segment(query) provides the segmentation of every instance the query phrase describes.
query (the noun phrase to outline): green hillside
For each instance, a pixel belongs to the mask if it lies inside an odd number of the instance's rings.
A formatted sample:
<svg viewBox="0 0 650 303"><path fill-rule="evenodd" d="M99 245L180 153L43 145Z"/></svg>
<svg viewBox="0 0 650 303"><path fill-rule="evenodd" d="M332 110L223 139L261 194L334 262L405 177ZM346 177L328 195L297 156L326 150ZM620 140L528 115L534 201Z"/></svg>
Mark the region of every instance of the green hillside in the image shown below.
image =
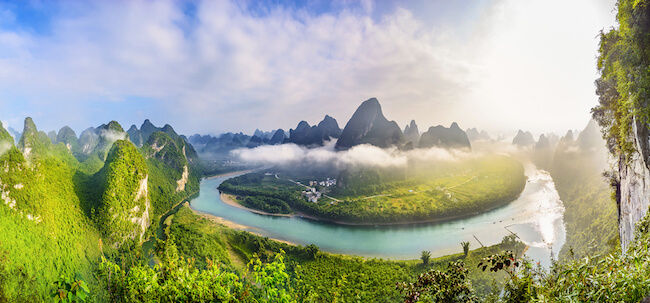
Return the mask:
<svg viewBox="0 0 650 303"><path fill-rule="evenodd" d="M59 132L65 140L53 145L48 136L38 130L31 118L26 118L23 136L15 148L6 130L0 126L0 143L9 147L0 150L0 227L3 231L0 235L0 302L32 302L47 299L54 289L52 282L60 280L61 275L68 279L78 276L88 283L92 294L100 295L105 292L96 279L96 271L102 253L117 261L136 260L140 249L137 244L144 240L143 235L152 233L149 228L154 214L166 212L170 206L198 190L199 173L195 172L191 166L187 168L187 186L181 190L176 191L184 169L177 170L155 157L148 159L128 141L118 140L105 134L112 132L121 136L122 127L114 121L98 129L105 131L94 149L80 163L69 146L78 142L74 132ZM175 194L165 196L150 193L157 189L172 187ZM181 159L171 157L166 160L188 163L182 153L176 153ZM106 162L101 156L106 151ZM122 250L116 249L121 243Z"/></svg>
<svg viewBox="0 0 650 303"><path fill-rule="evenodd" d="M122 140L118 140L113 145L108 154L104 167L98 173L102 182L98 184L102 190L102 194L97 210L96 221L105 238L107 243L117 246L127 239L134 239L141 241L146 229L150 224L151 203L149 195L148 172L147 167L143 158L132 143Z"/></svg>

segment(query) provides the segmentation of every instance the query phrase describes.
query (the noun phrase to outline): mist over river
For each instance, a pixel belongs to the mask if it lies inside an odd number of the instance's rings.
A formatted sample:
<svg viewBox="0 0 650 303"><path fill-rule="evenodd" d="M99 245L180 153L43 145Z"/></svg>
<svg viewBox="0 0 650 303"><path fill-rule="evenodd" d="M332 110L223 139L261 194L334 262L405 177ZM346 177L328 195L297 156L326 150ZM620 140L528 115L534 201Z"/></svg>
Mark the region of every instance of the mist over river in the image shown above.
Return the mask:
<svg viewBox="0 0 650 303"><path fill-rule="evenodd" d="M486 246L497 244L506 236L515 233L530 248L526 254L548 268L551 255L557 256L565 240L565 229L563 219L564 207L549 173L538 169L528 162L525 166L525 173L528 178L525 188L518 198L505 206L467 218L446 222L438 223L391 226L355 226L339 225L295 217L280 217L260 215L227 204L221 201L217 188L220 183L233 176L201 180L200 196L189 202L192 209L210 214L248 227L244 230L301 245L316 244L322 251L369 257L397 259L419 259L422 250L429 250L433 256L440 256L462 252L461 242L468 241L471 249L481 247L479 241Z"/></svg>

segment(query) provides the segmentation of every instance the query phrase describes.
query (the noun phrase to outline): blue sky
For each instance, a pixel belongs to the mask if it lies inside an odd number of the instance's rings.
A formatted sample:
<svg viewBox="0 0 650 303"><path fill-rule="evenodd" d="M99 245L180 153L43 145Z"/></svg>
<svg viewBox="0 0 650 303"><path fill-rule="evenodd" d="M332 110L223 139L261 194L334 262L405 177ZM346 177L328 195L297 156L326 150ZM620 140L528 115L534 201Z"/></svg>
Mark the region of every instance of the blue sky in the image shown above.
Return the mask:
<svg viewBox="0 0 650 303"><path fill-rule="evenodd" d="M615 24L614 0L572 0L378 1L320 0L286 1L0 1L0 121L19 130L26 115L33 117L39 128L48 132L69 124L76 132L116 119L125 129L148 118L156 125L172 124L181 134L213 133L294 128L301 119L315 125L328 113L343 127L358 105L367 98L378 97L386 116L403 126L414 118L422 131L437 124L448 125L455 121L463 128L474 127L513 136L517 129L560 133L584 127L589 117L589 109L597 103L593 83L597 75L595 64L598 32Z"/></svg>

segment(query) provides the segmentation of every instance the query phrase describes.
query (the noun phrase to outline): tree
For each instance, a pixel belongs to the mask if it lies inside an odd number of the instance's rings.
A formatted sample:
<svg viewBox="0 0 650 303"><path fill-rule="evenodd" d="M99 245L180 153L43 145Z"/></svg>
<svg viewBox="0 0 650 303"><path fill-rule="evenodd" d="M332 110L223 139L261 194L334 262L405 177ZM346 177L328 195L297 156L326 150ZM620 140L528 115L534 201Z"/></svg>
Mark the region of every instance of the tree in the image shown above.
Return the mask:
<svg viewBox="0 0 650 303"><path fill-rule="evenodd" d="M466 258L469 252L470 244L470 243L466 241L462 242L461 241L461 245L463 248L464 255Z"/></svg>
<svg viewBox="0 0 650 303"><path fill-rule="evenodd" d="M319 251L319 247L318 246L314 244L310 244L305 247L305 251L306 251L310 259L316 259L317 255Z"/></svg>
<svg viewBox="0 0 650 303"><path fill-rule="evenodd" d="M280 302L284 303L307 302L315 300L315 294L312 289L305 284L299 276L293 280L287 271L284 262L285 251L281 250L273 257L273 262L265 264L261 262L260 258L255 257L248 263L248 267L251 268L256 283L261 286L261 297L257 302ZM300 272L299 268L296 272Z"/></svg>
<svg viewBox="0 0 650 303"><path fill-rule="evenodd" d="M601 76L596 81L596 92L599 96L599 105L592 109L592 116L602 128L604 137L607 141L610 151L615 155L622 155L624 160L629 160L634 149L634 124L636 123L637 133L647 133L647 125L650 121L650 68L650 54L647 50L650 43L650 15L649 11L650 5L647 1L621 0L617 3L617 20L620 26L606 33L601 30L599 53L597 66Z"/></svg>
<svg viewBox="0 0 650 303"><path fill-rule="evenodd" d="M468 276L468 271L463 261L457 261L455 262L450 262L446 271L432 270L426 273L420 275L415 283L411 283L401 282L397 283L397 287L401 292L405 294L404 298L406 303L413 303L422 300L426 302L476 302L476 298Z"/></svg>
<svg viewBox="0 0 650 303"><path fill-rule="evenodd" d="M423 262L423 264L427 265L430 259L431 255L430 251L422 251L421 256L421 258Z"/></svg>

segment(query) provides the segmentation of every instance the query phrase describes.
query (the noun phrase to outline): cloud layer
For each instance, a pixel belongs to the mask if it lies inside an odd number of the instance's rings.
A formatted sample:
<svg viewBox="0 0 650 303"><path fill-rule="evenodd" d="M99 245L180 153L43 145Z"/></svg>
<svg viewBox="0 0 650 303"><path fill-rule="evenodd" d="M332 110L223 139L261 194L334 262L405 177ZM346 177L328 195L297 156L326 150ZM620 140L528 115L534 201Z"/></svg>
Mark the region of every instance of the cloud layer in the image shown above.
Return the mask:
<svg viewBox="0 0 650 303"><path fill-rule="evenodd" d="M466 4L476 19L463 18L461 23L437 22L422 18L427 14L398 4L377 14L380 3L365 1L360 4L335 1L326 11L245 1L130 1L62 2L48 20L45 32L34 32L21 23L17 12L9 5L0 5L0 118L18 126L27 114L44 123L42 129L57 129L68 123L77 130L115 119L126 125L140 124L145 117L172 124L183 133L289 128L304 119L314 125L328 113L344 124L361 102L371 97L378 97L386 115L402 124L416 118L423 130L429 126L457 121L464 127L477 126L488 130L512 127L543 131L558 131L584 124L590 107L596 103L593 86L598 31L613 23L613 1L541 1L493 0ZM532 112L553 119L529 119Z"/></svg>
<svg viewBox="0 0 650 303"><path fill-rule="evenodd" d="M340 168L344 168L352 166L379 167L402 167L415 160L430 161L443 161L448 162L471 157L477 157L481 153L471 153L458 150L448 150L439 148L421 149L406 151L401 151L396 148L389 148L385 149L370 145L358 145L348 150L338 152L334 151L334 143L322 147L310 149L293 144L273 145L260 146L252 149L239 149L231 152L238 157L243 161L270 165L312 164L316 165L325 164Z"/></svg>

